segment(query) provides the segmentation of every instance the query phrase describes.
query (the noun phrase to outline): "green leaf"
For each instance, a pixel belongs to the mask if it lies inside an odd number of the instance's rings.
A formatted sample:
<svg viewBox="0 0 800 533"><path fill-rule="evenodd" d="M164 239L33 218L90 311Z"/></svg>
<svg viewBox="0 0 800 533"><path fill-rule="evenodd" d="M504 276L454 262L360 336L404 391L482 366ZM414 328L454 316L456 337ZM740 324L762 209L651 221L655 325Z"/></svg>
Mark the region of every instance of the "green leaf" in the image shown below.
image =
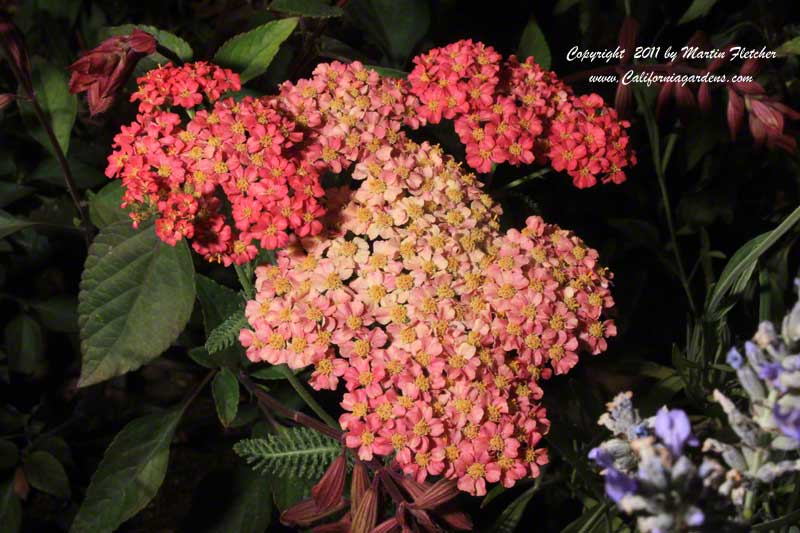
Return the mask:
<svg viewBox="0 0 800 533"><path fill-rule="evenodd" d="M538 488L538 485L534 485L524 492L518 497L507 507L503 511L495 521L491 529L493 532L504 533L513 533L516 529L523 516L525 509Z"/></svg>
<svg viewBox="0 0 800 533"><path fill-rule="evenodd" d="M249 327L249 323L242 308L230 315L220 324L212 330L207 339L205 346L209 354L214 354L232 346L238 341L240 331L244 328Z"/></svg>
<svg viewBox="0 0 800 533"><path fill-rule="evenodd" d="M0 238L3 238L20 230L34 225L35 223L18 218L3 210L0 210Z"/></svg>
<svg viewBox="0 0 800 533"><path fill-rule="evenodd" d="M123 25L103 28L100 33L101 39L106 39L112 36L121 35L129 35L133 30L137 28L142 31L149 33L155 37L159 45L173 52L177 57L183 61L187 61L191 59L193 55L193 51L190 45L183 39L169 32L153 26L145 25L127 24ZM159 62L155 56L165 57L160 54L155 54L149 57L157 63ZM160 63L165 63L168 59Z"/></svg>
<svg viewBox="0 0 800 533"><path fill-rule="evenodd" d="M431 16L429 3L425 0L408 0L401 2L393 0L353 0L346 6L346 11L360 29L364 30L368 37L380 47L389 58L393 66L404 66L412 52L427 32L430 25Z"/></svg>
<svg viewBox="0 0 800 533"><path fill-rule="evenodd" d="M735 253L728 262L713 289L706 307L706 320L713 321L721 318L733 307L733 302L745 289L757 266L759 258L800 220L800 205L774 230L764 233L750 240Z"/></svg>
<svg viewBox="0 0 800 533"><path fill-rule="evenodd" d="M182 524L181 530L197 533L264 533L271 524L273 505L269 481L243 465L238 465L233 471L215 470L201 480L192 498L192 507L187 516L186 523Z"/></svg>
<svg viewBox="0 0 800 533"><path fill-rule="evenodd" d="M73 296L68 296L64 295L54 297L47 300L29 302L29 304L37 313L41 321L47 329L64 333L72 333L78 331L77 305L77 299Z"/></svg>
<svg viewBox="0 0 800 533"><path fill-rule="evenodd" d="M603 503L598 503L594 506L590 508L587 508L581 516L563 529L561 533L581 533L591 531L594 526L608 509L608 502Z"/></svg>
<svg viewBox="0 0 800 533"><path fill-rule="evenodd" d="M264 73L270 65L280 46L293 32L298 22L298 18L288 18L270 22L245 33L240 34L225 42L216 53L213 61L218 64L232 69L240 74L242 84Z"/></svg>
<svg viewBox="0 0 800 533"><path fill-rule="evenodd" d="M678 24L684 24L705 16L706 17L718 0L693 0L692 4L688 8L679 21Z"/></svg>
<svg viewBox="0 0 800 533"><path fill-rule="evenodd" d="M19 461L19 451L16 445L8 439L0 439L0 470L6 470L15 467Z"/></svg>
<svg viewBox="0 0 800 533"><path fill-rule="evenodd" d="M70 494L70 487L66 472L60 462L52 455L45 451L35 451L26 457L23 463L24 470L28 480L33 487L39 490L61 498L68 498Z"/></svg>
<svg viewBox="0 0 800 533"><path fill-rule="evenodd" d="M15 183L0 181L0 207L4 207L16 201L29 195L35 191L35 188Z"/></svg>
<svg viewBox="0 0 800 533"><path fill-rule="evenodd" d="M800 55L800 36L799 36L785 42L775 50L779 57L780 56L793 55Z"/></svg>
<svg viewBox="0 0 800 533"><path fill-rule="evenodd" d="M41 326L34 318L26 314L19 314L5 326L5 346L9 359L9 366L12 371L28 375L34 374L43 365L44 341Z"/></svg>
<svg viewBox="0 0 800 533"><path fill-rule="evenodd" d="M196 363L206 368L213 369L219 366L208 353L204 347L196 347L188 350L188 354L191 359Z"/></svg>
<svg viewBox="0 0 800 533"><path fill-rule="evenodd" d="M69 93L68 84L69 78L66 70L37 57L32 60L32 81L37 100L47 120L51 126L58 142L63 152L68 153L71 131L77 115L77 99L75 95ZM30 134L51 153L56 154L43 127L36 117L32 105L23 98L17 98L21 113Z"/></svg>
<svg viewBox="0 0 800 533"><path fill-rule="evenodd" d="M274 0L270 6L270 10L301 17L320 18L329 18L342 16L344 12L339 6L332 6L322 0Z"/></svg>
<svg viewBox="0 0 800 533"><path fill-rule="evenodd" d="M557 15L565 12L575 5L579 4L580 0L558 0L554 8L553 13Z"/></svg>
<svg viewBox="0 0 800 533"><path fill-rule="evenodd" d="M391 78L404 79L408 76L407 72L401 70L373 65L366 65L364 67L375 71L382 76Z"/></svg>
<svg viewBox="0 0 800 533"><path fill-rule="evenodd" d="M0 524L3 524L5 529L8 533L15 533L19 531L22 520L22 510L20 502L14 491L14 475L12 474L4 483L0 484Z"/></svg>
<svg viewBox="0 0 800 533"><path fill-rule="evenodd" d="M524 61L528 56L533 56L534 60L545 70L549 70L551 65L551 53L545 36L535 18L532 17L529 21L524 30L519 43L517 51L520 61Z"/></svg>
<svg viewBox="0 0 800 533"><path fill-rule="evenodd" d="M313 486L316 480L300 479L288 477L279 477L272 475L265 475L271 487L275 506L282 511L309 497Z"/></svg>
<svg viewBox="0 0 800 533"><path fill-rule="evenodd" d="M160 355L180 333L190 317L195 297L194 271L191 255L184 240L173 247L164 243L156 236L152 225L147 225L135 230L124 220L103 228L90 248L82 276L78 310L83 364L79 386L87 386L136 369Z"/></svg>
<svg viewBox="0 0 800 533"><path fill-rule="evenodd" d="M239 398L239 384L235 375L228 368L222 368L220 372L216 375L212 383L212 391L218 416L223 425L227 428L232 423L236 416L238 410Z"/></svg>
<svg viewBox="0 0 800 533"><path fill-rule="evenodd" d="M92 223L99 228L102 228L118 221L130 221L128 214L121 206L124 191L119 180L114 180L106 185L96 193L92 191L87 192L89 207L89 215Z"/></svg>
<svg viewBox="0 0 800 533"><path fill-rule="evenodd" d="M170 443L183 413L184 406L161 413L146 416L132 421L111 442L97 470L93 475L84 500L70 529L70 533L101 533L113 531L145 507L156 494L164 479L169 459Z"/></svg>
<svg viewBox="0 0 800 533"><path fill-rule="evenodd" d="M286 430L278 434L270 435L265 438L245 439L234 445L234 451L258 472L271 474L281 477L289 477L316 480L322 476L329 465L342 451L342 445L334 440L308 428L298 426Z"/></svg>

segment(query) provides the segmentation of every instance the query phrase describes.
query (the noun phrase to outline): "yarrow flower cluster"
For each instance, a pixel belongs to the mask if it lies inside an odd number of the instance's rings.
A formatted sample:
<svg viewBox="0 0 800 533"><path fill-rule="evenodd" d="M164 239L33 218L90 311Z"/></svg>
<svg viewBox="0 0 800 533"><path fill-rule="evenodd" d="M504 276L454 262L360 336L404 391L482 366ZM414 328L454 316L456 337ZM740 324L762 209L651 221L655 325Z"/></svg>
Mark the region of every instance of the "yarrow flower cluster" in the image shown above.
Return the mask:
<svg viewBox="0 0 800 533"><path fill-rule="evenodd" d="M505 62L493 48L466 39L428 52L414 59L415 67L409 76L411 93L419 97L417 113L431 123L437 123L444 119L452 119L459 138L466 147L467 164L481 173L489 172L494 164L507 163L514 165L529 164L536 160L545 163L549 161L554 169L569 174L578 188L592 187L597 181L619 183L626 181L625 169L635 164L636 159L629 147L628 122L619 119L615 110L605 105L603 99L595 94L578 96L551 71L546 71L530 57L521 63L513 54Z"/></svg>
<svg viewBox="0 0 800 533"><path fill-rule="evenodd" d="M686 451L687 446L697 446L688 417L683 411L664 408L653 418L642 420L631 402L631 393L621 393L608 405L609 409L598 421L616 435L591 451L590 458L604 469L607 493L625 513L637 515L637 526L643 531L682 531L688 529L714 531L743 530L755 512L754 497L760 486L772 483L784 474L800 471L800 389L800 301L784 319L780 335L772 323L763 321L752 340L744 344L744 355L735 347L728 352L727 363L736 370L738 381L750 401L743 411L721 391L714 390L714 399L719 403L736 438L735 442L726 442L713 438L704 439L699 467Z"/></svg>
<svg viewBox="0 0 800 533"><path fill-rule="evenodd" d="M609 291L610 275L597 265L597 254L572 234L531 216L524 230L500 234L497 219L501 211L480 188L480 184L437 147L411 142L402 133L384 138L379 150L368 151L353 170L353 177L363 182L354 193L346 188L328 191L330 233L297 241L277 253L277 265L257 268L256 299L249 302L245 312L252 328L241 331L240 338L250 360L299 368L314 365L310 383L317 389L334 389L343 381L346 392L341 403L346 412L340 418L347 445L366 461L377 455L392 455L403 471L421 483L431 474L458 480L459 489L482 496L489 481L511 486L522 477L537 476L548 455L538 444L549 427L538 380L566 372L576 363L581 349L597 354L606 349L606 338L616 334L614 323L601 318L604 310L614 305Z"/></svg>
<svg viewBox="0 0 800 533"><path fill-rule="evenodd" d="M319 177L326 171L340 172L365 152L377 149L385 135L395 135L403 122L404 98L397 86L357 63L348 66L338 63L320 66L312 79L284 85L279 96L259 98L220 99L226 92L240 90L239 78L229 70L200 62L177 67L169 65L151 71L139 80L139 88L131 98L140 101L138 119L115 136L115 150L110 157L106 175L121 178L125 188L124 205L132 207L131 216L135 224L157 212L156 233L170 245L185 237L191 239L193 248L210 261L242 264L255 258L259 249L275 249L287 244L290 230L301 237L318 234L322 228L319 219L324 211L318 199L324 194ZM191 112L188 122L176 110L183 107ZM209 109L199 108L205 101Z"/></svg>

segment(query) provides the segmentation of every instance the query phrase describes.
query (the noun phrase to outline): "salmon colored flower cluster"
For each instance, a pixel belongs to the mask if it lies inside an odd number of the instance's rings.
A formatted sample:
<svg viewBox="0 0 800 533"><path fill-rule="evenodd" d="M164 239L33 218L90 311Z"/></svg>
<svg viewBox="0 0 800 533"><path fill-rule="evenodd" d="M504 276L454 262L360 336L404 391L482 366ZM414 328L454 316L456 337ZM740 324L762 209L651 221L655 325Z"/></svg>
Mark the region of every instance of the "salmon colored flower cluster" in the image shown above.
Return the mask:
<svg viewBox="0 0 800 533"><path fill-rule="evenodd" d="M617 333L612 322L603 320L603 310L614 305L609 292L610 275L597 265L597 253L571 234L532 216L523 230L499 233L500 208L482 191L474 176L461 170L458 163L427 143L418 145L401 134L384 136L377 150L368 151L353 169L353 177L363 182L355 192L347 188L328 190L327 234L296 240L277 254L277 265L257 267L256 298L247 304L246 314L252 328L241 331L240 338L251 361L286 364L295 369L313 365L310 382L317 389L345 388L340 423L345 432L345 444L364 460L391 455L404 472L421 482L431 475L457 480L459 488L472 494L485 495L487 483L501 482L509 488L519 479L537 476L549 457L539 443L549 427L538 381L574 367L579 350L599 353L606 349L606 338Z"/></svg>
<svg viewBox="0 0 800 533"><path fill-rule="evenodd" d="M595 94L578 96L552 72L544 70L530 57L522 64L512 55L505 62L493 48L466 39L418 56L413 60L416 66L409 76L410 92L419 97L418 114L429 122L437 123L444 119L453 120L455 129L466 149L466 162L480 173L489 172L494 164L507 163L514 165L531 164L534 160L551 164L556 171L566 171L577 188L592 187L597 181L619 183L625 181L625 168L635 164L635 156L628 146L629 140L626 131L630 123L618 118L616 111L605 105L602 98Z"/></svg>

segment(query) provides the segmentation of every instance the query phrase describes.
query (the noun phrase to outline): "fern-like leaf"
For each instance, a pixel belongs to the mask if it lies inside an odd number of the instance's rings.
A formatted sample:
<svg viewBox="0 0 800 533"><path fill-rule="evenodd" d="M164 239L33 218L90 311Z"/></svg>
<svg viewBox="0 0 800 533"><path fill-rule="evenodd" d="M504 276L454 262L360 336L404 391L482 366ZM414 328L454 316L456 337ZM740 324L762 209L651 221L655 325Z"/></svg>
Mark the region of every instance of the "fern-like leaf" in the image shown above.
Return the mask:
<svg viewBox="0 0 800 533"><path fill-rule="evenodd" d="M237 341L241 329L248 327L249 323L244 313L244 309L240 309L229 316L215 328L211 332L206 340L205 347L209 354L217 353L231 346Z"/></svg>
<svg viewBox="0 0 800 533"><path fill-rule="evenodd" d="M322 476L329 465L342 451L341 443L307 428L294 426L281 433L262 438L244 439L234 445L234 451L258 472L271 474L281 477L290 477L317 480Z"/></svg>

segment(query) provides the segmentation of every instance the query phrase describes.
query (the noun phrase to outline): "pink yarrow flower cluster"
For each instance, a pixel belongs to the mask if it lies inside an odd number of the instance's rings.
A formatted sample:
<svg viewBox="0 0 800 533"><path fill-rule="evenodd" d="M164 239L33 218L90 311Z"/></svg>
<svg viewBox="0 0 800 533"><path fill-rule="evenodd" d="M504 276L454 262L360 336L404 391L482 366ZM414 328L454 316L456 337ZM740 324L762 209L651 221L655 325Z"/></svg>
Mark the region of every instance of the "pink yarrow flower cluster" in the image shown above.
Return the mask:
<svg viewBox="0 0 800 533"><path fill-rule="evenodd" d="M248 303L246 313L252 329L243 329L239 337L251 361L284 364L296 369L313 365L310 382L317 390L344 387L340 423L345 432L345 442L362 460L391 455L402 470L420 483L432 475L457 480L460 489L476 495L485 494L487 483L500 482L509 487L521 478L538 476L549 456L539 443L549 427L539 382L574 367L582 350L597 354L606 349L606 338L616 333L613 322L602 319L604 311L614 305L609 291L610 275L597 265L597 254L572 234L532 216L523 230L499 233L499 208L480 188L480 183L437 147L415 144L401 133L383 138L379 149L365 153L352 172L363 184L354 192L346 188L328 191L327 234L296 240L277 254L277 265L257 267L256 298Z"/></svg>
<svg viewBox="0 0 800 533"><path fill-rule="evenodd" d="M550 163L555 170L564 171L572 177L574 185L579 188L591 187L599 181L606 183L623 183L626 178L624 169L636 163L635 154L629 149L628 122L619 119L615 110L605 105L602 98L595 94L578 96L552 72L544 70L530 57L521 64L514 55L505 60L493 48L468 40L463 40L416 57L414 70L409 74L410 92L420 98L416 113L430 123L438 123L443 119L453 120L455 129L466 149L466 162L480 173L489 172L494 164L507 163L517 166L534 162Z"/></svg>

